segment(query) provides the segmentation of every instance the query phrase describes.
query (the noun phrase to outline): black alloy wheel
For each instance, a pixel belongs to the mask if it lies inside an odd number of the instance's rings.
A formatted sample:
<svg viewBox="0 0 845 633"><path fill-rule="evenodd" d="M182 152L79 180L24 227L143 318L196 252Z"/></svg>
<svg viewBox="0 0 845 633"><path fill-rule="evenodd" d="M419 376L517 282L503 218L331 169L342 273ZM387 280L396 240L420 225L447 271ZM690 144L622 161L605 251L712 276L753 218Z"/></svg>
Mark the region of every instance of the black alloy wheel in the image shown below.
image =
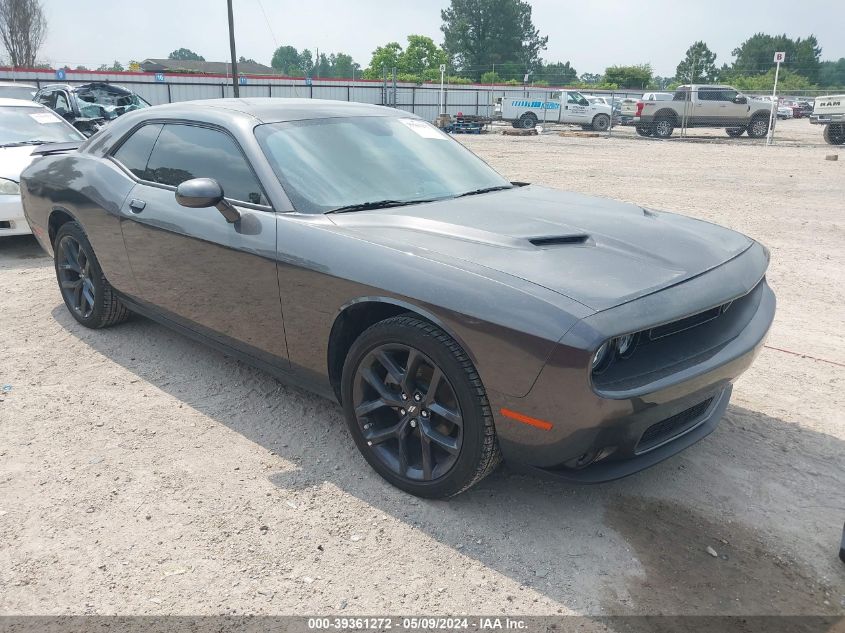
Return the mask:
<svg viewBox="0 0 845 633"><path fill-rule="evenodd" d="M56 268L61 291L68 308L82 319L89 319L94 311L96 292L91 276L91 267L89 257L76 239L70 235L64 235L57 245L56 254Z"/></svg>
<svg viewBox="0 0 845 633"><path fill-rule="evenodd" d="M441 329L412 315L394 317L371 326L353 343L344 365L342 381L342 398L347 424L361 452L373 468L393 485L418 496L443 498L455 495L478 482L498 465L500 457L491 410L484 389L473 365L459 345Z"/></svg>

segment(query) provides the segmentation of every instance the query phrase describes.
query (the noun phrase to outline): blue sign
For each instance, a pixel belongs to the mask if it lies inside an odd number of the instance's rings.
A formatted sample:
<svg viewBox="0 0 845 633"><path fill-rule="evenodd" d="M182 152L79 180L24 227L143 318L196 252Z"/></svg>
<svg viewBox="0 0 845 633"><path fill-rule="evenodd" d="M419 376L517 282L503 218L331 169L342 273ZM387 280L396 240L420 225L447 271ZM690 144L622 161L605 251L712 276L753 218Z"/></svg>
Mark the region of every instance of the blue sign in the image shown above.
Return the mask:
<svg viewBox="0 0 845 633"><path fill-rule="evenodd" d="M64 68L61 68L56 70L55 75L57 80L62 81L66 80L66 72Z"/></svg>
<svg viewBox="0 0 845 633"><path fill-rule="evenodd" d="M165 76L163 72L156 72L155 75L155 81L158 82L164 82L165 80Z"/></svg>
<svg viewBox="0 0 845 633"><path fill-rule="evenodd" d="M238 84L241 85L246 85L247 83L247 77L245 76L239 76L238 79Z"/></svg>
<svg viewBox="0 0 845 633"><path fill-rule="evenodd" d="M307 86L311 86L312 85L312 81L311 77L306 77L305 79L305 83Z"/></svg>

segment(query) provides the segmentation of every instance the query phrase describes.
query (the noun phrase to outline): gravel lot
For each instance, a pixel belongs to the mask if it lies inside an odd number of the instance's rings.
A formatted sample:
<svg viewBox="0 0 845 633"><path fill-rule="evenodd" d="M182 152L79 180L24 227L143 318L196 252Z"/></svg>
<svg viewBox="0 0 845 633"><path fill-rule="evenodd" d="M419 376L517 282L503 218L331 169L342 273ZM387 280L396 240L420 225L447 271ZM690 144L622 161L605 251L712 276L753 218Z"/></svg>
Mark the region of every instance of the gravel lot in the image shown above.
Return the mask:
<svg viewBox="0 0 845 633"><path fill-rule="evenodd" d="M0 240L0 384L12 385L0 398L0 614L404 614L510 613L515 614L845 614L845 566L836 557L845 514L845 163L824 160L837 149L817 144L821 131L803 121L786 121L777 130L797 141L767 148L747 142L662 142L631 137L629 129L611 139L545 134L538 137L469 136L460 139L508 177L669 209L723 224L758 238L773 251L769 280L779 298L778 316L764 353L736 386L732 405L718 431L677 457L623 481L592 487L572 487L516 475L502 468L476 488L447 503L417 500L392 488L371 471L354 447L337 407L139 317L113 330L85 331L67 314L56 287L51 263L29 237Z"/></svg>

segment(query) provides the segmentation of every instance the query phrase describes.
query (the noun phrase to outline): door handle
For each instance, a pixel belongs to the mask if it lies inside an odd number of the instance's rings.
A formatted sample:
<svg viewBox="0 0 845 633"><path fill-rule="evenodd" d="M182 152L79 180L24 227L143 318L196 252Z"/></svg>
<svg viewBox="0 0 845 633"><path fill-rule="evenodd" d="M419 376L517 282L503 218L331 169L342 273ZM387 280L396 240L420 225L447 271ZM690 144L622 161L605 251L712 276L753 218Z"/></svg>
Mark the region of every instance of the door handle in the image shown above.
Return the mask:
<svg viewBox="0 0 845 633"><path fill-rule="evenodd" d="M146 205L145 201L138 199L134 198L130 200L129 205L130 209L135 213L139 213L144 210Z"/></svg>

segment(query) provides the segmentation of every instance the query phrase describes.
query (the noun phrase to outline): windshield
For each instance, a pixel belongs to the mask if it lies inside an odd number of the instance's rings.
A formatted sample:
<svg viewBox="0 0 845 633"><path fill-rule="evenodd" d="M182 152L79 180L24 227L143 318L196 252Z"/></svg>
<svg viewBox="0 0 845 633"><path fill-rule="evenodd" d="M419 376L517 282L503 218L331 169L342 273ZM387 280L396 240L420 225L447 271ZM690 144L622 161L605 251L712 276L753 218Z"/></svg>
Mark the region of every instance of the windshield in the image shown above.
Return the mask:
<svg viewBox="0 0 845 633"><path fill-rule="evenodd" d="M265 124L257 127L255 133L264 152L297 211L308 213L319 213L342 207L384 200L407 202L452 197L472 191L494 187L510 187L509 183L471 152L429 123L413 118L381 117L350 117Z"/></svg>
<svg viewBox="0 0 845 633"><path fill-rule="evenodd" d="M28 100L32 100L37 90L30 86L23 85L19 86L9 85L2 85L0 88L0 98L10 98Z"/></svg>
<svg viewBox="0 0 845 633"><path fill-rule="evenodd" d="M0 146L10 144L34 141L55 142L68 142L86 139L83 135L68 125L59 117L50 110L26 106L6 106L0 108Z"/></svg>
<svg viewBox="0 0 845 633"><path fill-rule="evenodd" d="M91 85L93 86L83 86L75 90L81 115L86 118L101 118L112 119L125 113L150 106L145 100L136 94L119 92L107 87Z"/></svg>

